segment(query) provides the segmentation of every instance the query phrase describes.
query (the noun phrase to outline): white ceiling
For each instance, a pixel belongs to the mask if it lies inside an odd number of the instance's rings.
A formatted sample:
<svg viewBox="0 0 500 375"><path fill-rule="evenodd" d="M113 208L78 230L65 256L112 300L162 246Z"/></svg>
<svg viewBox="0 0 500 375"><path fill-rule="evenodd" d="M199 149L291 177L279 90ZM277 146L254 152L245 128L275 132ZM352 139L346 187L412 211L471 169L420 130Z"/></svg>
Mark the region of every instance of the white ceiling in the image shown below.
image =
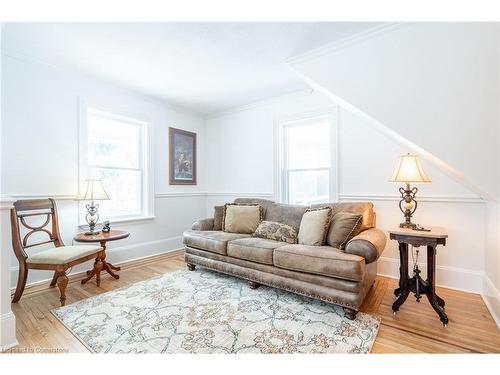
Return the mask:
<svg viewBox="0 0 500 375"><path fill-rule="evenodd" d="M321 23L12 23L4 24L3 41L6 50L23 54L32 58L66 68L74 69L127 87L203 114L213 113L302 89L306 86L286 69L284 62L289 58L328 43L376 26L376 23L349 23L325 22Z"/></svg>

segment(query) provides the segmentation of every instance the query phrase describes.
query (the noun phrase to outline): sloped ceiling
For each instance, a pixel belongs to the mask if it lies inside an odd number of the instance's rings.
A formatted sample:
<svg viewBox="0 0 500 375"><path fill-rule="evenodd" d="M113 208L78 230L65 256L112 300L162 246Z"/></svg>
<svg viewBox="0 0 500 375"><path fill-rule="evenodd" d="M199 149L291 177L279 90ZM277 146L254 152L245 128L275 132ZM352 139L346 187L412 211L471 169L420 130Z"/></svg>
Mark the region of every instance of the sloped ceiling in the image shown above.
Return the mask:
<svg viewBox="0 0 500 375"><path fill-rule="evenodd" d="M499 195L499 47L499 24L449 23L421 24L389 25L330 46L316 50L290 60L289 65L295 73L305 81L403 144L411 151L416 152L433 163L446 173L475 193L487 200L497 200Z"/></svg>

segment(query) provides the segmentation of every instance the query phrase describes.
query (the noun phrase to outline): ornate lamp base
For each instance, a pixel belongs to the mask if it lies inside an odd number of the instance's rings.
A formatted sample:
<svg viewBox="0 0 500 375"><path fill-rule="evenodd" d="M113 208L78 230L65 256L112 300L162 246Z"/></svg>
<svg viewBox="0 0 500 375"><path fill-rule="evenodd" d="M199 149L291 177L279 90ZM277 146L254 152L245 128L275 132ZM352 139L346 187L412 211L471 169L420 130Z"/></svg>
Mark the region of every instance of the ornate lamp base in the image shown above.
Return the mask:
<svg viewBox="0 0 500 375"><path fill-rule="evenodd" d="M401 223L400 223L399 227L402 228L406 228L415 230L417 228L417 224L409 222L403 222Z"/></svg>

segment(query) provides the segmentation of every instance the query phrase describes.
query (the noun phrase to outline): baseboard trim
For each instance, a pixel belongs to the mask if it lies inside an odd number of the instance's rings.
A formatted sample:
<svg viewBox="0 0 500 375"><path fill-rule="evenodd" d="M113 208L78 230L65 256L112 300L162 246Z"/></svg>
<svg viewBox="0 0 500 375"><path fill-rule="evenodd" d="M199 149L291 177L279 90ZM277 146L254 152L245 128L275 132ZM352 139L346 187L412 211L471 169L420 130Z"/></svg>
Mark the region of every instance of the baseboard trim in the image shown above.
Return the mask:
<svg viewBox="0 0 500 375"><path fill-rule="evenodd" d="M10 310L10 312L4 314L0 316L0 352L4 352L13 347L19 345L16 336L16 318L14 314Z"/></svg>
<svg viewBox="0 0 500 375"><path fill-rule="evenodd" d="M479 271L474 271L460 268L438 265L436 268L436 286L476 294L482 294L483 290L483 286L484 274ZM399 279L399 269L400 263L399 259L386 257L381 257L378 261L378 275L395 279ZM426 263L419 263L419 267L425 276L427 268Z"/></svg>
<svg viewBox="0 0 500 375"><path fill-rule="evenodd" d="M500 292L495 286L491 280L485 274L484 279L483 291L481 294L483 300L495 322L500 330Z"/></svg>

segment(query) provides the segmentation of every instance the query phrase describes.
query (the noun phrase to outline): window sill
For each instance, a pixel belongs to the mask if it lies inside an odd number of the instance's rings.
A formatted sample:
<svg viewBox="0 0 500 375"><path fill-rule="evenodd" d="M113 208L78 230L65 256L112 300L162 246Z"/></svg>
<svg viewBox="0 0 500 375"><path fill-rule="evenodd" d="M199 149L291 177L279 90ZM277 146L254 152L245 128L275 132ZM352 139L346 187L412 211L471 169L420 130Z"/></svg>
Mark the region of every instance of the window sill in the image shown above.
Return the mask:
<svg viewBox="0 0 500 375"><path fill-rule="evenodd" d="M157 216L140 216L142 217L125 218L121 219L109 220L111 228L115 226L121 226L124 224L139 224L145 222L154 220ZM82 224L78 225L79 230L80 229L88 229L88 224ZM96 230L97 229L102 227L102 223L98 223L96 226Z"/></svg>

